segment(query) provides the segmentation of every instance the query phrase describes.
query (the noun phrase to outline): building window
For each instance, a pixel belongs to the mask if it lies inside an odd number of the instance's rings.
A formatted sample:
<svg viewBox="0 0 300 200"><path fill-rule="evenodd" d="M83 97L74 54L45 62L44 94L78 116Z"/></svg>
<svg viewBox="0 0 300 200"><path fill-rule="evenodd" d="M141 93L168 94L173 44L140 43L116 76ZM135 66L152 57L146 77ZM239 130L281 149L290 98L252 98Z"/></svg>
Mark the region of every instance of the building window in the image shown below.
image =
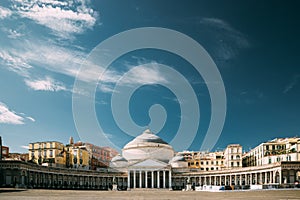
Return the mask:
<svg viewBox="0 0 300 200"><path fill-rule="evenodd" d="M240 156L238 155L237 154L236 159L240 159Z"/></svg>
<svg viewBox="0 0 300 200"><path fill-rule="evenodd" d="M209 171L209 168L206 168L206 171Z"/></svg>
<svg viewBox="0 0 300 200"><path fill-rule="evenodd" d="M272 162L270 157L269 160L269 164L273 163Z"/></svg>
<svg viewBox="0 0 300 200"><path fill-rule="evenodd" d="M281 161L280 160L280 157L277 157L277 162Z"/></svg>
<svg viewBox="0 0 300 200"><path fill-rule="evenodd" d="M31 156L33 159L34 155L34 151L31 152Z"/></svg>
<svg viewBox="0 0 300 200"><path fill-rule="evenodd" d="M209 165L209 162L207 160L206 165Z"/></svg>
<svg viewBox="0 0 300 200"><path fill-rule="evenodd" d="M237 162L237 166L239 167L240 163L241 162Z"/></svg>
<svg viewBox="0 0 300 200"><path fill-rule="evenodd" d="M231 167L235 166L234 165L233 161L232 163L231 161Z"/></svg>
<svg viewBox="0 0 300 200"><path fill-rule="evenodd" d="M196 166L199 166L199 162L196 162Z"/></svg>
<svg viewBox="0 0 300 200"><path fill-rule="evenodd" d="M211 166L211 170L214 170L213 166L212 168Z"/></svg>
<svg viewBox="0 0 300 200"><path fill-rule="evenodd" d="M201 165L203 165L203 162L201 160Z"/></svg>
<svg viewBox="0 0 300 200"><path fill-rule="evenodd" d="M216 161L216 165L218 165L218 161Z"/></svg>
<svg viewBox="0 0 300 200"><path fill-rule="evenodd" d="M53 157L53 150L50 150L49 152L49 156L52 157Z"/></svg>
<svg viewBox="0 0 300 200"><path fill-rule="evenodd" d="M47 157L47 152L48 151L44 150L44 157Z"/></svg>
<svg viewBox="0 0 300 200"><path fill-rule="evenodd" d="M53 145L51 141L50 144L50 148L53 148Z"/></svg>
<svg viewBox="0 0 300 200"><path fill-rule="evenodd" d="M231 160L233 160L233 154L231 157Z"/></svg>

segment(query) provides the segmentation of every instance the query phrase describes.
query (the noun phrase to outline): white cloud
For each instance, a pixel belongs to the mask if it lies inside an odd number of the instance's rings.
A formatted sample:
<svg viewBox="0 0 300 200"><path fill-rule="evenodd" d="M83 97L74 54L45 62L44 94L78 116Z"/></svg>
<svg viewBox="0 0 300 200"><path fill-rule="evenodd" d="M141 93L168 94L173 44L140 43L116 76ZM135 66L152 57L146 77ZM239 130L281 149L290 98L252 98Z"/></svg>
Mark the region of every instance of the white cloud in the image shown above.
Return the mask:
<svg viewBox="0 0 300 200"><path fill-rule="evenodd" d="M98 89L103 92L105 93L109 93L116 92L113 87L114 86L110 86L109 84L102 84L98 86Z"/></svg>
<svg viewBox="0 0 300 200"><path fill-rule="evenodd" d="M3 19L8 17L12 15L12 11L11 10L0 6L0 19Z"/></svg>
<svg viewBox="0 0 300 200"><path fill-rule="evenodd" d="M133 68L133 72L128 76L127 76L125 81L123 82L126 84L150 84L167 83L168 81L164 75L160 72L155 62L151 62L151 67L140 66L135 68Z"/></svg>
<svg viewBox="0 0 300 200"><path fill-rule="evenodd" d="M201 24L205 25L206 29L207 27L209 32L210 30L214 36L215 50L214 48L215 53L220 59L224 60L228 60L234 57L238 54L240 49L246 48L250 47L250 44L246 38L242 33L231 26L231 25L224 21L220 19L216 18L201 18L199 22Z"/></svg>
<svg viewBox="0 0 300 200"><path fill-rule="evenodd" d="M27 77L28 77L28 69L32 68L32 66L26 63L28 62L21 57L19 57L19 52L14 51L16 50L6 51L2 49L1 51L0 49L0 61L6 66L8 66L8 69L17 73L22 76Z"/></svg>
<svg viewBox="0 0 300 200"><path fill-rule="evenodd" d="M33 122L35 122L35 119L31 117L25 117L28 119Z"/></svg>
<svg viewBox="0 0 300 200"><path fill-rule="evenodd" d="M19 147L26 149L29 149L29 146L22 145L22 146Z"/></svg>
<svg viewBox="0 0 300 200"><path fill-rule="evenodd" d="M300 76L299 74L297 75L295 75L290 82L285 88L283 92L285 95L287 93L295 87L295 84L296 86L299 80Z"/></svg>
<svg viewBox="0 0 300 200"><path fill-rule="evenodd" d="M168 83L169 81L167 75L160 72L159 67L158 67L156 62L151 61L153 62L147 61L151 63L151 65L146 67L141 64L138 64L138 67L131 66L127 64L124 64L128 67L134 67L129 71L130 73L121 74L117 71L113 71L113 70L105 72L100 78L98 82L102 84L99 84L98 89L103 92L108 93L117 92L119 92L114 89L114 84L119 82L122 78L122 84L128 86L138 85L151 84L161 84Z"/></svg>
<svg viewBox="0 0 300 200"><path fill-rule="evenodd" d="M87 29L91 29L95 25L97 18L97 13L91 8L87 6L88 2L84 0L78 1L67 1L63 2L54 0L43 0L25 1L15 0L16 3L14 7L17 12L20 16L34 20L38 24L45 26L51 29L57 35L64 38L68 38L74 34L82 33Z"/></svg>
<svg viewBox="0 0 300 200"><path fill-rule="evenodd" d="M34 90L45 91L61 91L61 90L65 91L67 90L65 86L61 83L56 81L49 77L47 77L44 79L33 80L25 79L25 81L26 85L30 87L30 88Z"/></svg>
<svg viewBox="0 0 300 200"><path fill-rule="evenodd" d="M24 34L21 33L16 30L10 29L8 31L8 37L14 39L18 38L24 35Z"/></svg>
<svg viewBox="0 0 300 200"><path fill-rule="evenodd" d="M24 124L24 118L15 112L9 109L4 103L0 102L0 123L9 124Z"/></svg>

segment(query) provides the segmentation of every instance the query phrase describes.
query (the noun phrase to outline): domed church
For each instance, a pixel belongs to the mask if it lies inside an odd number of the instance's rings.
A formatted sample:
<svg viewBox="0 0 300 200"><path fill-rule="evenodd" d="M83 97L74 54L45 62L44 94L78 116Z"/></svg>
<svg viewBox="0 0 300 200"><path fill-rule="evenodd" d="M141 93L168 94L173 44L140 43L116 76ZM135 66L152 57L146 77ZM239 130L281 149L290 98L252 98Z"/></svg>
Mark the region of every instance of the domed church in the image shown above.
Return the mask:
<svg viewBox="0 0 300 200"><path fill-rule="evenodd" d="M178 156L173 157L175 153L173 149L169 144L153 133L148 129L147 129L134 139L125 145L122 151L122 156L120 155L115 156L111 161L110 166L112 168L119 171L127 172L128 178L128 188L171 188L171 179L172 175L171 170L172 167L187 167L187 163L182 161L182 159L178 159Z"/></svg>

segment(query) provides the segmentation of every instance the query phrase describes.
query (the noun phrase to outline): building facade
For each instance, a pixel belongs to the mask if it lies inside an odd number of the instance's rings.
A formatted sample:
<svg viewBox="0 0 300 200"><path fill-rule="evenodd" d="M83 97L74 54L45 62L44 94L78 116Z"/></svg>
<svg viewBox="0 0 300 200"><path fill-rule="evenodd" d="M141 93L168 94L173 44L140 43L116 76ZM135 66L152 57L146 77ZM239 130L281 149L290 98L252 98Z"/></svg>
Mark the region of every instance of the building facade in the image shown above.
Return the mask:
<svg viewBox="0 0 300 200"><path fill-rule="evenodd" d="M50 166L61 167L65 167L66 160L66 156L64 146L62 143L55 141L47 141L45 142L40 142L30 143L29 146L29 160L37 164L41 165Z"/></svg>
<svg viewBox="0 0 300 200"><path fill-rule="evenodd" d="M243 165L244 167L253 166L261 166L269 164L276 163L283 161L300 161L299 153L300 149L300 139L295 137L296 138L281 138L277 139L277 138L267 142L263 143L262 143L253 149L248 152L244 155L243 156Z"/></svg>
<svg viewBox="0 0 300 200"><path fill-rule="evenodd" d="M241 162L248 158L251 154L242 154L241 146L236 144L227 146L223 153L219 152L211 153L202 153L193 152L193 156L199 156L199 164L200 168L193 168L189 166L187 160L191 160L191 154L185 153L175 153L171 146L149 130L146 130L123 147L122 154L116 156L111 160L109 168L104 169L97 171L68 168L61 168L50 166L43 166L28 162L9 160L4 160L0 161L0 187L55 188L84 189L125 189L148 188L155 188L179 190L192 188L197 186L203 189L224 186L230 186L237 189L293 187L295 183L300 180L300 168L299 151L298 146L300 138L275 140L270 142L264 143L253 149L253 157L257 157L256 163L262 162L254 166L242 166ZM278 161L265 164L261 156L266 154L267 150L273 150L272 145L280 145L277 150L284 149L285 155L296 154L286 160L278 159ZM204 166L215 167L219 166L219 161L223 161L223 165L219 169L203 170ZM205 158L211 162L207 164L201 164L201 162Z"/></svg>
<svg viewBox="0 0 300 200"><path fill-rule="evenodd" d="M238 144L231 144L227 146L224 152L224 162L225 168L229 169L234 168L238 168L242 167L242 146Z"/></svg>
<svg viewBox="0 0 300 200"><path fill-rule="evenodd" d="M182 152L178 152L177 155L182 155L187 163L188 163L188 167L192 169L199 169L202 171L211 171L223 169L225 167L224 164L224 153L223 151L213 152L196 152L184 151Z"/></svg>

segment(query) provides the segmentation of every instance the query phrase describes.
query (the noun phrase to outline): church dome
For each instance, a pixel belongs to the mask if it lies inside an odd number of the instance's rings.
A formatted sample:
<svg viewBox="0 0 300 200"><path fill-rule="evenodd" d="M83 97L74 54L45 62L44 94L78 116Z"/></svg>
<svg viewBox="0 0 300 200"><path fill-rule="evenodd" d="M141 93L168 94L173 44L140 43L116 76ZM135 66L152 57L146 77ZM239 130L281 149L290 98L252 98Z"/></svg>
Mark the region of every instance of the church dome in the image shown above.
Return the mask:
<svg viewBox="0 0 300 200"><path fill-rule="evenodd" d="M187 163L182 155L177 155L171 159L169 163L172 167L173 168L186 168L188 167L188 163Z"/></svg>
<svg viewBox="0 0 300 200"><path fill-rule="evenodd" d="M125 161L126 162L128 161L119 154L118 155L112 158L111 161L112 162Z"/></svg>
<svg viewBox="0 0 300 200"><path fill-rule="evenodd" d="M168 163L168 162L174 155L174 151L172 147L158 136L153 133L148 129L124 146L122 153L123 157L129 161L129 162L142 160L149 159L154 159L162 161Z"/></svg>
<svg viewBox="0 0 300 200"><path fill-rule="evenodd" d="M127 161L127 160L120 155L118 153L118 155L112 158L110 162L110 167L116 168L117 167L126 167L128 162Z"/></svg>
<svg viewBox="0 0 300 200"><path fill-rule="evenodd" d="M183 156L179 155L178 155L174 157L170 160L169 164L170 163L179 162L183 162L181 161L185 162L185 160Z"/></svg>
<svg viewBox="0 0 300 200"><path fill-rule="evenodd" d="M152 143L163 144L167 144L166 142L161 139L161 138L154 134L148 129L146 129L142 134L138 136L127 144L124 148L126 148L138 145L144 143L150 143L148 142Z"/></svg>

